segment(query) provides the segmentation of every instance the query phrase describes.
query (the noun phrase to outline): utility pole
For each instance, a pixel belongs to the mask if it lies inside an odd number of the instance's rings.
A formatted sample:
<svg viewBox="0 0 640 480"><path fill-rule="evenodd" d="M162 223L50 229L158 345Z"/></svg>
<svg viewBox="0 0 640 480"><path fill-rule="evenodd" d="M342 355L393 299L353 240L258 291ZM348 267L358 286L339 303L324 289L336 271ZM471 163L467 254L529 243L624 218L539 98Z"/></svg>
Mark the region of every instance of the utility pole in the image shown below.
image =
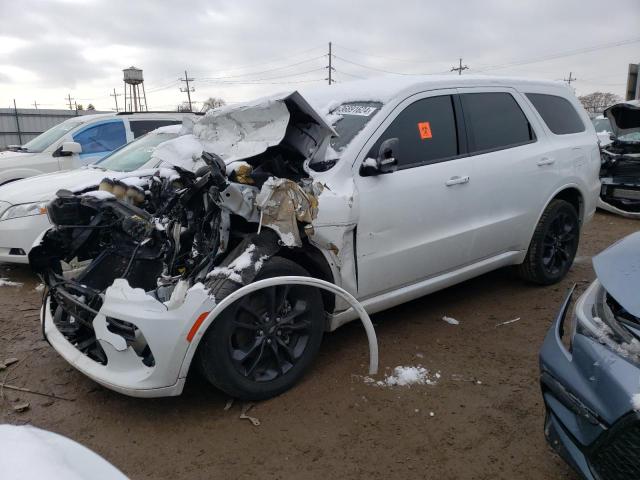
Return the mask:
<svg viewBox="0 0 640 480"><path fill-rule="evenodd" d="M115 87L113 90L113 94L110 94L110 96L114 97L115 102L116 112L119 112L118 104L117 100L117 96L121 96L121 94L117 94L116 91ZM126 109L126 104L125 107Z"/></svg>
<svg viewBox="0 0 640 480"><path fill-rule="evenodd" d="M328 47L329 45L328 56L328 76L327 81L328 79L328 83L330 86L333 82L332 75L332 71L336 71L335 70L332 66L332 42L329 42Z"/></svg>
<svg viewBox="0 0 640 480"><path fill-rule="evenodd" d="M453 67L452 66L451 71L458 71L458 74L461 75L462 71L470 68L466 65L463 66L462 63L462 58L460 58L459 61L459 66L457 67Z"/></svg>
<svg viewBox="0 0 640 480"><path fill-rule="evenodd" d="M16 123L16 127L19 140L19 144L21 145L23 144L22 135L20 127L19 117L18 113L15 99L13 99L14 109L14 114Z"/></svg>
<svg viewBox="0 0 640 480"><path fill-rule="evenodd" d="M189 110L193 111L192 107L192 103L190 95L190 93L195 91L195 89L194 88L189 86L189 82L196 80L193 78L189 78L187 74L187 71L185 69L185 76L184 78L180 78L179 80L186 83L186 88L180 88L181 93L182 92L186 92L188 96Z"/></svg>
<svg viewBox="0 0 640 480"><path fill-rule="evenodd" d="M69 92L67 99L69 105L69 109L72 110L73 110L72 99L70 95L70 93Z"/></svg>
<svg viewBox="0 0 640 480"><path fill-rule="evenodd" d="M33 104L36 110L38 109L38 105L36 101L35 100Z"/></svg>
<svg viewBox="0 0 640 480"><path fill-rule="evenodd" d="M572 72L570 72L569 77L564 79L565 83L566 81L569 86L570 86L572 81L576 81L578 79L574 77L572 79Z"/></svg>

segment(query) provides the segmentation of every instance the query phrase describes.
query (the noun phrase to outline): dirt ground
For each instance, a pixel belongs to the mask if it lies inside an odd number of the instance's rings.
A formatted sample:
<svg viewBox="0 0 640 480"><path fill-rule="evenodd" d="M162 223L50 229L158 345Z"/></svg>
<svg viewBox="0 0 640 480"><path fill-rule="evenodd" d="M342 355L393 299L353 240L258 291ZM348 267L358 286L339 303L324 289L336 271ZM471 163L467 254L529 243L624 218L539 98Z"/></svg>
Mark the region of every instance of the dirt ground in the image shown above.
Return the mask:
<svg viewBox="0 0 640 480"><path fill-rule="evenodd" d="M182 397L149 400L128 398L98 386L71 367L41 339L37 311L41 294L35 290L38 280L24 267L0 265L0 276L25 284L21 287L0 287L0 361L14 356L20 360L0 374L0 381L70 399L61 400L3 389L2 423L30 424L68 436L96 451L134 479L155 478L321 479L332 478L538 479L577 478L546 445L543 434L543 407L538 385L537 353L546 332L569 285L594 278L589 258L615 241L638 229L640 223L600 212L583 232L579 255L568 277L559 285L543 288L523 284L510 269L500 270L373 316L379 339L382 372L399 365L419 365L442 375L436 384L407 387L375 387L363 382L368 356L365 333L359 324L351 324L326 336L318 361L298 386L282 396L255 405L249 413L260 420L259 427L239 417L241 404L225 411L226 397L199 378L190 379ZM29 400L30 408L21 414L13 411L12 405ZM441 320L443 315L459 319L460 325L451 325ZM520 317L519 321L500 326L496 324Z"/></svg>

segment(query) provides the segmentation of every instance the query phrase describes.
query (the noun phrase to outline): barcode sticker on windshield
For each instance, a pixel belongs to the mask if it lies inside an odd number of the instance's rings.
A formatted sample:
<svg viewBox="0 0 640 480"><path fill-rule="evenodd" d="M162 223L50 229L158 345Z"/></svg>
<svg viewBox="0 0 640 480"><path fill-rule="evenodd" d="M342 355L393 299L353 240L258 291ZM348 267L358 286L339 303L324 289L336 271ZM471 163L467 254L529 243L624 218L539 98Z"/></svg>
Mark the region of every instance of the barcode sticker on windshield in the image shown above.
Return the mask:
<svg viewBox="0 0 640 480"><path fill-rule="evenodd" d="M340 106L332 113L342 115L370 116L376 109L376 107L368 106L363 106L355 105L345 104Z"/></svg>

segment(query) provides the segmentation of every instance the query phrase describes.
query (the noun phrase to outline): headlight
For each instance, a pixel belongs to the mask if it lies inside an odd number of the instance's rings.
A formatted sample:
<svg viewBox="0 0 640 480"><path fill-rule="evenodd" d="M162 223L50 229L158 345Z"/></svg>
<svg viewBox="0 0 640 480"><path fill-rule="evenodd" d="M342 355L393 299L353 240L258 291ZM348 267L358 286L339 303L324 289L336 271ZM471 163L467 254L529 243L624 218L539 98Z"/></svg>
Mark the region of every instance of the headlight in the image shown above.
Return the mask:
<svg viewBox="0 0 640 480"><path fill-rule="evenodd" d="M33 202L35 203L30 203L15 205L5 210L0 217L0 221L29 216L39 215L46 214L46 210L47 202Z"/></svg>

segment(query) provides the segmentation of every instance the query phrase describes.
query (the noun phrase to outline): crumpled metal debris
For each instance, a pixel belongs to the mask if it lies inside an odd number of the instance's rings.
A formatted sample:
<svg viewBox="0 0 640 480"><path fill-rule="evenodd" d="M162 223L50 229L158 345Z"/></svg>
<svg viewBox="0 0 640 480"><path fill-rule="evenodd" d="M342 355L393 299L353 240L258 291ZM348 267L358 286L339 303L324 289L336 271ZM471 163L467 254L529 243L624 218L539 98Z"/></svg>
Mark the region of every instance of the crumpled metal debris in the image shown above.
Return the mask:
<svg viewBox="0 0 640 480"><path fill-rule="evenodd" d="M316 218L318 210L318 200L313 188L304 188L294 181L284 178L270 177L264 184L260 192L256 197L256 203L260 211L260 228L264 226L272 229L278 233L283 244L290 247L302 247L302 242L298 226L298 222L309 224Z"/></svg>

